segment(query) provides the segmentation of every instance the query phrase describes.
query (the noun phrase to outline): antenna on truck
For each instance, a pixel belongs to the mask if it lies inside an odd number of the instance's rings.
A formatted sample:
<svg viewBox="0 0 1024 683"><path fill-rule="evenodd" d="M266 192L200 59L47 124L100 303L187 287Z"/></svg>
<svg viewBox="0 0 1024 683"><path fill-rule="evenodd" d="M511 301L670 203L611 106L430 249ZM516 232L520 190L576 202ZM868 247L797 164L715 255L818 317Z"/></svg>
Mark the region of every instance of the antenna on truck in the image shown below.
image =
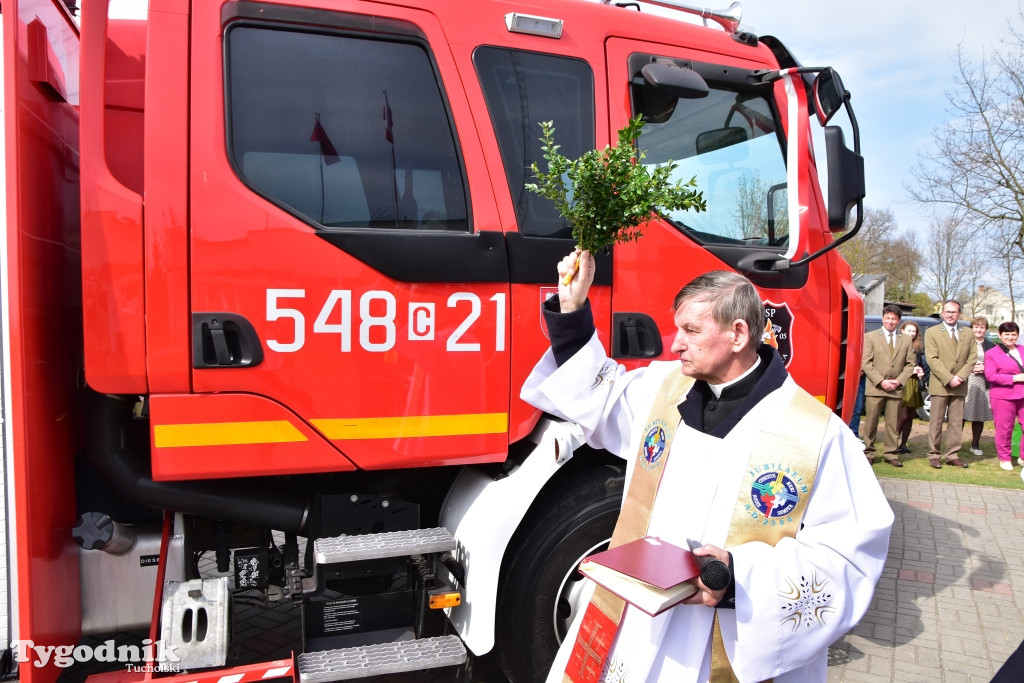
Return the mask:
<svg viewBox="0 0 1024 683"><path fill-rule="evenodd" d="M706 27L709 18L718 23L730 34L735 33L741 21L742 7L739 2L732 2L728 8L721 10L713 10L701 7L688 5L674 0L642 0L649 4L661 6L700 16L704 21ZM605 4L611 4L614 0L601 0Z"/></svg>

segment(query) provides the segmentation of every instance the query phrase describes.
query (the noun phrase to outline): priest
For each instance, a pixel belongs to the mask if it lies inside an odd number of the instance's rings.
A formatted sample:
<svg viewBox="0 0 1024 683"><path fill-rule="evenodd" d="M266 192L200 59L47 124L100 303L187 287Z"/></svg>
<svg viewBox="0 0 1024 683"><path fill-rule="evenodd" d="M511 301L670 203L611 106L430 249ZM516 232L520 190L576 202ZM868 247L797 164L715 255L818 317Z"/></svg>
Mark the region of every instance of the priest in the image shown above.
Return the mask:
<svg viewBox="0 0 1024 683"><path fill-rule="evenodd" d="M575 252L558 263L559 293L543 304L551 345L524 384L522 398L542 410L580 424L590 444L627 459L626 493L611 543L612 547L649 534L685 548L689 538L702 543L693 553L719 560L731 569L731 579L724 588L698 582L698 591L681 605L652 617L588 581L583 597L589 601L574 620L548 676L548 682L619 681L826 681L827 646L851 629L866 611L886 558L893 515L858 441L842 420L794 383L774 348L760 343L765 316L760 297L746 277L720 270L701 275L681 289L673 303L675 334L671 349L679 361L657 362L630 372L608 358L596 334L587 295L594 278L594 260L588 252Z"/></svg>

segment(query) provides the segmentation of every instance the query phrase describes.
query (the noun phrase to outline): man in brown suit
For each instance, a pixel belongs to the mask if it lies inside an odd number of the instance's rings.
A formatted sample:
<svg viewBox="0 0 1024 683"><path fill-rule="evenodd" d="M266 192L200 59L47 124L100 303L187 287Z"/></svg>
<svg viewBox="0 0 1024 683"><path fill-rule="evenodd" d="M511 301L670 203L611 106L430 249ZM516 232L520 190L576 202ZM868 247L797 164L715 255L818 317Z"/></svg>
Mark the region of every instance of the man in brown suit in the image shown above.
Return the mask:
<svg viewBox="0 0 1024 683"><path fill-rule="evenodd" d="M885 413L884 457L892 466L903 467L896 452L898 445L897 425L902 398L902 387L913 373L916 359L910 338L899 335L897 330L903 313L898 306L888 305L883 310L881 329L866 334L861 366L865 376L865 417L864 432L865 454L870 462L876 453L875 442L880 414Z"/></svg>
<svg viewBox="0 0 1024 683"><path fill-rule="evenodd" d="M929 456L931 467L941 469L943 456L948 465L965 468L969 466L958 457L963 437L963 412L967 389L967 381L975 359L973 355L975 344L969 329L957 327L961 309L960 302L948 299L943 305L941 314L943 323L929 328L925 336L925 355L930 369L929 392L931 396L929 427ZM948 419L945 433L946 449L941 448L943 415Z"/></svg>

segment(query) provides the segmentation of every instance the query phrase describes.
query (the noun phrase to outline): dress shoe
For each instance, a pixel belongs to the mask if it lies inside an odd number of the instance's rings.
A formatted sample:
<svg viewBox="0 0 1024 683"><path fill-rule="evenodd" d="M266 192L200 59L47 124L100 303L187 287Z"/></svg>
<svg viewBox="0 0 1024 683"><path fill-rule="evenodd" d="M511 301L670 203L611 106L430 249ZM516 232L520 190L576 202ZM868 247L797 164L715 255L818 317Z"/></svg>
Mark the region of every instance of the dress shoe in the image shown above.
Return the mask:
<svg viewBox="0 0 1024 683"><path fill-rule="evenodd" d="M939 458L930 458L929 461L931 467L937 469L942 469L942 464Z"/></svg>
<svg viewBox="0 0 1024 683"><path fill-rule="evenodd" d="M969 465L958 458L955 458L946 462L948 463L945 464L955 467L963 468L967 468Z"/></svg>
<svg viewBox="0 0 1024 683"><path fill-rule="evenodd" d="M910 454L911 452L909 448L905 446L899 446L895 451L895 453L900 454Z"/></svg>
<svg viewBox="0 0 1024 683"><path fill-rule="evenodd" d="M1013 466L1011 461L1007 460L1008 461L1000 461L1000 465L1001 469L1009 471L1013 471Z"/></svg>
<svg viewBox="0 0 1024 683"><path fill-rule="evenodd" d="M984 454L982 450L978 448L972 446L970 449L971 454L976 456L980 456Z"/></svg>
<svg viewBox="0 0 1024 683"><path fill-rule="evenodd" d="M889 460L889 464L893 466L894 467L900 468L904 466L902 462L899 459Z"/></svg>

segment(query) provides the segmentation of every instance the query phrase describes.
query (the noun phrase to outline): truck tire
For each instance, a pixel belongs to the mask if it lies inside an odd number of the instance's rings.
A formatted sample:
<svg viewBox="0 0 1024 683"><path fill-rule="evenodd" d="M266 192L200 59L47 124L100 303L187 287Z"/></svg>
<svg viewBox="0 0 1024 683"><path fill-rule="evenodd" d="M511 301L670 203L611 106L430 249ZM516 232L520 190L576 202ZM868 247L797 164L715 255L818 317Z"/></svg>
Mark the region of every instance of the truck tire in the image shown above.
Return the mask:
<svg viewBox="0 0 1024 683"><path fill-rule="evenodd" d="M576 604L580 575L575 569L582 557L606 547L618 516L623 490L623 467L602 464L565 472L565 477L554 480L540 495L513 538L506 553L498 594L496 618L496 649L499 663L511 683L526 683L544 680L567 629L577 610L586 607Z"/></svg>

